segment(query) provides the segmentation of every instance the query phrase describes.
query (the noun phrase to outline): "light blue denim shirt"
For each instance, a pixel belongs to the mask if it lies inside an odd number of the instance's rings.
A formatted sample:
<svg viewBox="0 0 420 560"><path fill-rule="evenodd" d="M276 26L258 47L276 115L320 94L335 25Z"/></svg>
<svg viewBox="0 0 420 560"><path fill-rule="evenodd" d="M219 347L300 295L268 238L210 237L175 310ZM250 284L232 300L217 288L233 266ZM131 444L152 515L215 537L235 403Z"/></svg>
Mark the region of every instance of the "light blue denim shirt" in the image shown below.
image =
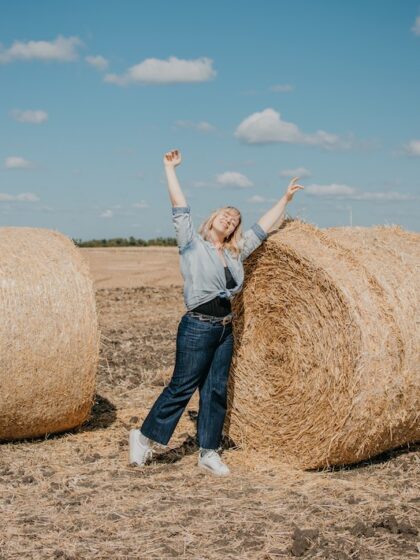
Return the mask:
<svg viewBox="0 0 420 560"><path fill-rule="evenodd" d="M180 266L184 281L184 299L186 307L190 310L219 296L230 299L242 289L244 278L243 262L268 236L257 222L244 233L240 245L240 253L237 257L226 248L224 252L226 262L237 285L232 289L226 288L226 282L224 266L213 243L207 241L194 229L191 217L190 206L184 207L172 207L173 220L180 256Z"/></svg>

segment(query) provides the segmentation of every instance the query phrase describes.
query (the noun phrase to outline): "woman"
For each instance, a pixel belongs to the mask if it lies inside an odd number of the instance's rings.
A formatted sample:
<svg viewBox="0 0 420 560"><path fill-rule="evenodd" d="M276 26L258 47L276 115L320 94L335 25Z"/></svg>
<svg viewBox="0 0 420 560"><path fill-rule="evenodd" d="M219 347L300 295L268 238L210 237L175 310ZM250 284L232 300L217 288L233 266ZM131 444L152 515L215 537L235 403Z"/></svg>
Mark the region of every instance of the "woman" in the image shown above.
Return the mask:
<svg viewBox="0 0 420 560"><path fill-rule="evenodd" d="M229 475L229 469L222 461L218 452L221 440L227 402L227 384L233 349L232 316L230 299L241 290L244 278L243 260L266 239L268 232L281 222L284 209L296 191L304 188L296 183L297 177L292 180L284 196L248 230L242 236L241 229L241 214L236 208L229 206L216 210L202 225L198 234L194 230L190 215L190 210L176 176L175 167L181 163L181 155L178 149L165 154L164 161L180 258L181 270L184 280L184 298L187 309L179 324L177 333L175 366L171 381L158 398L140 428L131 430L129 440L129 462L143 467L152 454L152 442L167 445L185 408L194 392L198 387L200 397L197 427L200 450L198 461L199 466L217 475Z"/></svg>

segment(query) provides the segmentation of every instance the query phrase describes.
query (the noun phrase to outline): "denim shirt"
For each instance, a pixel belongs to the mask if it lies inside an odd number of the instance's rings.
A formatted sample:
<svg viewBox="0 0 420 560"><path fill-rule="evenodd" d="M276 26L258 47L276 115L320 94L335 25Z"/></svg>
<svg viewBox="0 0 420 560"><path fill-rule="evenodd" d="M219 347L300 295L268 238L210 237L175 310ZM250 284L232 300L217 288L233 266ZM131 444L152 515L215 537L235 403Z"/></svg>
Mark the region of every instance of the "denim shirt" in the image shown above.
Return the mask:
<svg viewBox="0 0 420 560"><path fill-rule="evenodd" d="M239 246L240 254L236 256L228 250L224 248L224 255L228 266L236 283L236 287L232 289L227 289L224 267L214 244L206 240L198 233L194 229L191 218L190 207L172 207L173 220L180 256L180 266L182 275L184 279L184 299L186 307L190 310L213 299L217 296L230 299L242 289L244 278L243 262L268 236L257 222L248 230L244 234Z"/></svg>

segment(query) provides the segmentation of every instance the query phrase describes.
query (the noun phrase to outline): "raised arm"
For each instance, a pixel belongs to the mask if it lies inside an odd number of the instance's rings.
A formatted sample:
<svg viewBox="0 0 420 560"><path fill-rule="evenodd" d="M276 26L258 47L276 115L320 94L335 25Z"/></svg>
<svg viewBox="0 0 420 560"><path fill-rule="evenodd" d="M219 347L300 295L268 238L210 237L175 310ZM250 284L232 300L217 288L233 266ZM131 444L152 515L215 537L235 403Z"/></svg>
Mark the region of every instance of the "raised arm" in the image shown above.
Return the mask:
<svg viewBox="0 0 420 560"><path fill-rule="evenodd" d="M192 221L190 210L175 173L175 167L181 163L181 153L176 149L165 154L163 158L167 180L169 193L172 205L172 217L176 235L177 243L181 253L193 242L196 235Z"/></svg>
<svg viewBox="0 0 420 560"><path fill-rule="evenodd" d="M299 177L294 177L290 183L284 196L268 211L248 230L243 234L241 255L241 259L244 260L266 239L269 232L280 225L283 220L284 211L287 204L293 197L294 194L297 190L305 188L303 186L295 184Z"/></svg>
<svg viewBox="0 0 420 560"><path fill-rule="evenodd" d="M176 174L175 169L181 162L181 153L177 150L173 150L164 154L164 164L170 198L173 207L187 207L187 202L179 184Z"/></svg>
<svg viewBox="0 0 420 560"><path fill-rule="evenodd" d="M257 221L257 222L266 233L268 233L273 229L279 227L282 222L286 205L292 200L294 194L299 190L304 188L303 186L296 184L298 177L294 177L289 184L286 192L280 200Z"/></svg>

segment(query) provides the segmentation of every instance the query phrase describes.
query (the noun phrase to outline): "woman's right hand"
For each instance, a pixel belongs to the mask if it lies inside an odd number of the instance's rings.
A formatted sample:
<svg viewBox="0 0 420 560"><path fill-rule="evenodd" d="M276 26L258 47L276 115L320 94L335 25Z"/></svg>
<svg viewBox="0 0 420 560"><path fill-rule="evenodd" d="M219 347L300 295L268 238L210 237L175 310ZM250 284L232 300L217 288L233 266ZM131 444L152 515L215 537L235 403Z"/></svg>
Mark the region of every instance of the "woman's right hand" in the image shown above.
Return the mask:
<svg viewBox="0 0 420 560"><path fill-rule="evenodd" d="M178 150L173 150L166 153L165 154L163 159L164 163L165 166L168 167L173 168L177 166L181 163L181 152Z"/></svg>

